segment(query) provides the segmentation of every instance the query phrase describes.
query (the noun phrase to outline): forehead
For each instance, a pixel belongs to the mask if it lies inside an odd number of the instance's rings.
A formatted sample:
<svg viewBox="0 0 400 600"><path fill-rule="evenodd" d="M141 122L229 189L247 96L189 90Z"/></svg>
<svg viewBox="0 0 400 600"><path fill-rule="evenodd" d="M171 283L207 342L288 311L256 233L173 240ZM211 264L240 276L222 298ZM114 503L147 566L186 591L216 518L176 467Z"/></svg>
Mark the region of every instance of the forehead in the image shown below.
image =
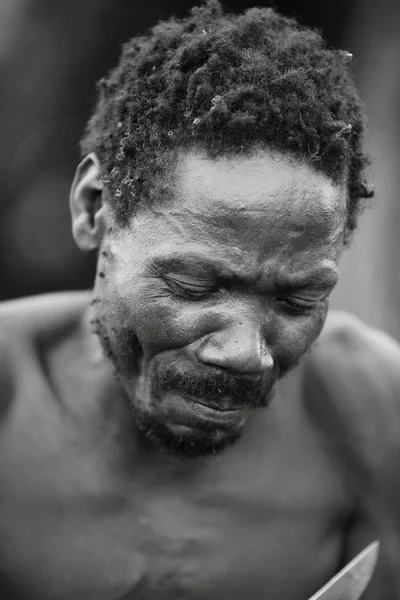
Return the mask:
<svg viewBox="0 0 400 600"><path fill-rule="evenodd" d="M196 203L200 212L229 213L275 212L277 216L289 210L300 220L304 214L325 220L340 213L343 217L344 199L343 189L333 183L330 178L291 156L265 150L261 150L249 156L224 156L213 159L199 153L190 153L180 156L176 170L175 193L181 204L191 204L194 210Z"/></svg>
<svg viewBox="0 0 400 600"><path fill-rule="evenodd" d="M345 195L344 188L333 183L330 178L292 157L268 151L259 151L253 155L211 158L196 152L181 153L176 167L171 198L165 202L161 201L150 210L139 214L136 231L148 237L144 241L150 254L162 245L164 253L180 251L185 252L198 249L216 258L222 255L231 262L237 262L247 269L246 260L251 263L273 259L278 260L312 259L311 253L317 254L319 259L325 258L337 262L342 248L342 239L345 220Z"/></svg>

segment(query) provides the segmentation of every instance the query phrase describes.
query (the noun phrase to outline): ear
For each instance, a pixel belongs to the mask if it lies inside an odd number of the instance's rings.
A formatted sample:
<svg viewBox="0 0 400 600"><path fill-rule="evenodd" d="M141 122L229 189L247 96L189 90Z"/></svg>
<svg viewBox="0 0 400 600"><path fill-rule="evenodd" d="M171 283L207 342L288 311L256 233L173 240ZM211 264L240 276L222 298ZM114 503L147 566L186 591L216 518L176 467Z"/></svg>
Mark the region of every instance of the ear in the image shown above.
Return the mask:
<svg viewBox="0 0 400 600"><path fill-rule="evenodd" d="M72 221L72 230L73 236L79 248L83 251L89 251L96 250L100 245L104 234L107 229L109 214L104 203L103 190L103 185L100 179L100 163L95 153L91 153L78 165L71 189L70 198L70 206Z"/></svg>

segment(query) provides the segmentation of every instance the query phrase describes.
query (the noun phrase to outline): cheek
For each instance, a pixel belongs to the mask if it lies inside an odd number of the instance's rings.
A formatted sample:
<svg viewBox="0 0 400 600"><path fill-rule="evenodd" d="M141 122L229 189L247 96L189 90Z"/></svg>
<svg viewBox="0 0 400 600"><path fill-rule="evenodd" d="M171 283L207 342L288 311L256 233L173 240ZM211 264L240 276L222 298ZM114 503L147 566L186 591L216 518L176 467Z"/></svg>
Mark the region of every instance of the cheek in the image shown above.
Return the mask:
<svg viewBox="0 0 400 600"><path fill-rule="evenodd" d="M139 350L146 362L160 353L182 349L199 340L208 334L222 327L225 313L221 306L212 306L205 304L175 300L166 294L163 284L136 276L130 272L115 269L109 280L107 294L110 298L108 317L109 329L118 346L120 355L128 353L132 362L132 354ZM289 364L299 359L309 348L317 338L323 326L328 306L324 303L315 315L304 317L288 317L276 314L271 318L269 330L266 334L275 360L283 364Z"/></svg>
<svg viewBox="0 0 400 600"><path fill-rule="evenodd" d="M275 345L275 355L277 362L284 364L297 361L309 350L320 334L326 318L328 306L327 302L324 302L316 313L304 318L300 317L280 319L276 332Z"/></svg>
<svg viewBox="0 0 400 600"><path fill-rule="evenodd" d="M168 351L183 349L200 339L215 328L215 320L209 309L203 308L196 304L184 303L165 299L143 305L140 322L137 327L138 335L143 347L145 355L149 358L157 354Z"/></svg>
<svg viewBox="0 0 400 600"><path fill-rule="evenodd" d="M153 285L146 281L130 281L129 283L125 281L123 286L116 285L114 292L112 317L120 340L127 340L136 337L146 361L150 360L153 356L167 351L180 349L187 346L207 333L207 324L211 320L205 317L204 311L195 303L186 303L175 300L168 296L161 285Z"/></svg>
<svg viewBox="0 0 400 600"><path fill-rule="evenodd" d="M160 353L187 347L211 333L223 329L224 313L215 306L201 305L197 303L182 303L165 298L151 301L147 301L142 297L138 302L138 309L135 313L135 328L145 356L148 360ZM319 336L326 317L326 307L324 306L315 315L304 318L271 318L271 331L265 333L271 342L271 350L277 363L288 364L295 362L306 352Z"/></svg>

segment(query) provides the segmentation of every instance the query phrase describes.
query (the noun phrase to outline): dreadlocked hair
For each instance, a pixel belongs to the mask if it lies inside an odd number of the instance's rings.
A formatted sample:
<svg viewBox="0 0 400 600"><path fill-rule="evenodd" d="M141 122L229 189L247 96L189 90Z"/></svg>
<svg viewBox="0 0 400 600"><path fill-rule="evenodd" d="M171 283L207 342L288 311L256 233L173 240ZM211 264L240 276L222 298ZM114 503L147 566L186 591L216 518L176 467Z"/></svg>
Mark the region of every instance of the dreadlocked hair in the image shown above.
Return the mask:
<svg viewBox="0 0 400 600"><path fill-rule="evenodd" d="M240 15L225 14L219 0L208 0L203 6L193 8L185 19L172 18L155 26L148 34L133 38L124 45L119 65L98 82L98 100L81 142L82 157L94 151L100 160L102 178L110 191L111 203L116 220L122 226L126 225L138 207L149 204L168 187L167 173L171 173L179 151L192 149L205 151L209 157L230 154L248 153L259 147L290 153L326 174L336 183L345 182L347 186L347 218L344 243L348 244L360 213L374 193L362 175L369 161L363 150L364 112L349 69L349 53L329 48L319 33L279 14L273 8L253 8Z"/></svg>

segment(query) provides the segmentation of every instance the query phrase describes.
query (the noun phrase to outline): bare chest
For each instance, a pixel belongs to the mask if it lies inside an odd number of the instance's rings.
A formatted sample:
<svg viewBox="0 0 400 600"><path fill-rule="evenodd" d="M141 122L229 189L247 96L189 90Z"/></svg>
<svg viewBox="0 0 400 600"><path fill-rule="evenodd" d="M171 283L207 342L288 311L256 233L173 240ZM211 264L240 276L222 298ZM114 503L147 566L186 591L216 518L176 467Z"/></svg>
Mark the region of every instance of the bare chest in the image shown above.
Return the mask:
<svg viewBox="0 0 400 600"><path fill-rule="evenodd" d="M0 465L1 489L0 519L1 579L13 598L51 600L112 600L205 599L277 598L288 600L308 597L334 573L340 560L347 509L343 483L315 438L298 422L296 428L279 422L258 422L236 446L190 470L164 468L151 465L134 466L129 483L118 475L119 465L106 458L107 444L99 437L88 436L85 429L73 427L59 415L25 410L14 414L1 440Z"/></svg>

